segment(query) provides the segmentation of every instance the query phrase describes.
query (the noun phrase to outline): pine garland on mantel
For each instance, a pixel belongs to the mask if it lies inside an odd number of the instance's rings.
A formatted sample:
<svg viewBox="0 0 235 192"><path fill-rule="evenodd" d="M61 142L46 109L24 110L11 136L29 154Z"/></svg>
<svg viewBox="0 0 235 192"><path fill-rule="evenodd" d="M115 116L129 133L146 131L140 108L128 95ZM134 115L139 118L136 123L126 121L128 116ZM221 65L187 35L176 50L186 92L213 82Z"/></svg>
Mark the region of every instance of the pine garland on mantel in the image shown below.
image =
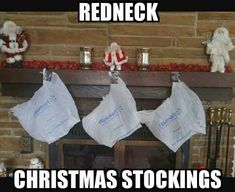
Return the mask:
<svg viewBox="0 0 235 192"><path fill-rule="evenodd" d="M165 71L172 72L170 71L189 72L208 72L210 71L210 67L209 65L197 64L174 63L171 63L167 64L151 64L149 67L149 71ZM34 60L30 61L24 61L23 64L23 68L38 69L44 68L53 69L64 69L77 70L81 69L80 65L78 62L70 61L53 61ZM96 62L92 64L91 69L94 70L109 70L109 69L104 63L98 62ZM125 64L121 67L123 71L138 71L138 66L135 64ZM226 73L229 73L233 72L232 67L228 65L227 67L226 65ZM0 68L3 68L5 62L1 62L0 64Z"/></svg>

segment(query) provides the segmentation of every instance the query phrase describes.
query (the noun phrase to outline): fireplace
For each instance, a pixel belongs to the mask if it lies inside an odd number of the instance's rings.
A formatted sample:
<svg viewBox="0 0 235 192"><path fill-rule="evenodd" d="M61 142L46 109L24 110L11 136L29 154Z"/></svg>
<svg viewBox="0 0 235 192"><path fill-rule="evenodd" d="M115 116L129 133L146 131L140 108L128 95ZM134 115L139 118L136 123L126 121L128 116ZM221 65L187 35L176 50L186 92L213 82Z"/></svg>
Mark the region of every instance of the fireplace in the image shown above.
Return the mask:
<svg viewBox="0 0 235 192"><path fill-rule="evenodd" d="M119 170L126 168L134 169L135 168L141 168L145 169L149 168L154 169L158 169L163 168L168 169L176 167L176 154L169 150L164 144L159 141L150 133L146 127L143 127L127 138L121 141L117 142L113 148L111 148L98 144L86 134L82 128L81 122L72 129L68 135L50 146L50 168L83 169L109 169L113 168Z"/></svg>
<svg viewBox="0 0 235 192"><path fill-rule="evenodd" d="M110 148L96 143L84 130L80 121L78 124L73 127L67 135L55 143L54 143L49 146L50 162L50 168L80 169L115 169L120 170L124 168L135 169L133 168L152 169L170 169L182 167L187 167L189 152L189 147L185 151L185 147L189 146L189 142L184 145L178 153L173 152L161 142L154 137L147 127L143 125L141 128L128 137L116 143L113 148ZM92 98L88 99L84 98L77 98L75 100L79 110L79 115L84 116L87 114L99 104L100 100ZM162 100L144 99L136 99L137 107L138 110L147 109L154 109L163 102Z"/></svg>
<svg viewBox="0 0 235 192"><path fill-rule="evenodd" d="M124 142L126 143L121 142L113 148L109 148L91 143L88 142L84 145L82 140L79 144L63 144L62 154L60 156L61 160L56 160L60 162L59 167L67 169L116 169L120 170L124 168L133 169L138 168L147 169L158 169L163 168L168 169L175 168L175 155L171 152L164 146L157 142Z"/></svg>
<svg viewBox="0 0 235 192"><path fill-rule="evenodd" d="M188 168L190 149L190 141L186 142L175 154L170 151L150 133L146 127L143 127L127 138L117 143L112 149L99 145L84 132L81 122L71 129L68 135L56 142L49 145L48 155L49 159L46 163L48 168L85 168L89 167L100 168L114 168L119 169L131 167L132 168ZM81 70L57 70L56 73L58 73L77 103L79 114L83 116L87 114L97 106L102 96L109 92L110 78L107 71ZM166 98L170 95L171 91L172 80L170 72L165 72L147 71L143 72L137 71L122 71L120 75L127 85L137 102L138 110L147 109L154 109ZM195 91L203 101L230 101L233 97L233 93L232 89L235 85L235 78L234 74L223 74L204 72L180 72L180 79ZM42 81L42 77L39 69L0 69L0 81L2 84L2 96L32 97L34 93L41 85ZM164 164L158 163L162 161Z"/></svg>

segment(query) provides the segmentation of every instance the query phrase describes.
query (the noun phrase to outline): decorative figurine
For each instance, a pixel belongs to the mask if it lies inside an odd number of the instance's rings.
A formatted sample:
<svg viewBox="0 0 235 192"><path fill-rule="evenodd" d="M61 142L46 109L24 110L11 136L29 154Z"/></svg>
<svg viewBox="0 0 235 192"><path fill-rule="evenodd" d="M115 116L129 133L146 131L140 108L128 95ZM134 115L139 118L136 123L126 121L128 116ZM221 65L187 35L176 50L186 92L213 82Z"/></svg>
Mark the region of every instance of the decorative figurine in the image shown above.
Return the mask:
<svg viewBox="0 0 235 192"><path fill-rule="evenodd" d="M6 168L4 162L1 162L0 165L0 177L7 177L7 173Z"/></svg>
<svg viewBox="0 0 235 192"><path fill-rule="evenodd" d="M89 47L80 47L80 64L82 69L90 69L92 64L92 54L93 48Z"/></svg>
<svg viewBox="0 0 235 192"><path fill-rule="evenodd" d="M17 26L14 22L10 21L5 21L7 22L4 22L3 26L0 31L0 44L1 52L5 54L6 56L6 63L5 67L11 68L11 67L15 68L13 67L19 68L17 67L22 67L22 55L26 50L28 47L28 38L25 32L21 27Z"/></svg>
<svg viewBox="0 0 235 192"><path fill-rule="evenodd" d="M121 65L128 62L128 56L127 58L126 54L116 42L114 42L106 49L105 54L105 56L103 60L106 65L109 66L111 71L117 70L120 71L121 69Z"/></svg>
<svg viewBox="0 0 235 192"><path fill-rule="evenodd" d="M148 48L139 48L141 49L137 49L137 65L140 71L141 70L148 70L149 66L149 55L150 49Z"/></svg>
<svg viewBox="0 0 235 192"><path fill-rule="evenodd" d="M206 53L210 55L210 61L212 64L211 68L211 72L217 72L224 73L225 71L225 65L227 65L230 61L229 51L233 50L234 49L234 45L233 45L231 40L229 36L229 32L226 28L222 27L220 27L215 30L211 41L206 41L202 43L207 46L206 51Z"/></svg>
<svg viewBox="0 0 235 192"><path fill-rule="evenodd" d="M30 161L29 169L43 169L44 167L43 163L38 159L40 158L32 158Z"/></svg>

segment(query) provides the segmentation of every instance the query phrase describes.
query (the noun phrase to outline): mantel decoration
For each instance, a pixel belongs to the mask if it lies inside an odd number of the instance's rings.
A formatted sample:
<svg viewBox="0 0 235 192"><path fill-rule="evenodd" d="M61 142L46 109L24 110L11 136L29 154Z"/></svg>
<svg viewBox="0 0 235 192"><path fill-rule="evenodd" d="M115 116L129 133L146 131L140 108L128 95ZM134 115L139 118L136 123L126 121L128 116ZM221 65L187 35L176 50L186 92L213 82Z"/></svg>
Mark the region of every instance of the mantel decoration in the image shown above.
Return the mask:
<svg viewBox="0 0 235 192"><path fill-rule="evenodd" d="M42 69L44 68L57 70L62 69L74 70L78 70L82 69L80 64L79 62L69 61L60 61L40 60L32 60L30 61L23 61L22 64L23 68L28 69ZM176 63L169 63L164 65L160 64L150 64L148 68L149 71L163 71L170 72L174 71L185 72L209 72L210 70L210 66L202 64L196 64ZM103 63L99 62L93 62L91 65L91 69L94 70L103 71L107 71L109 70L108 66ZM137 65L135 64L130 64L128 63L122 66L122 71L138 71L139 69ZM230 65L226 66L225 67L225 73L230 73L234 70L232 68ZM4 62L0 62L0 69L5 67L6 63Z"/></svg>
<svg viewBox="0 0 235 192"><path fill-rule="evenodd" d="M0 165L0 177L6 177L7 176L7 172L4 162L1 162Z"/></svg>
<svg viewBox="0 0 235 192"><path fill-rule="evenodd" d="M121 65L128 62L128 56L127 58L126 54L116 42L113 42L105 51L105 55L103 60L106 65L109 66L111 71L117 70L120 71L121 69Z"/></svg>
<svg viewBox="0 0 235 192"><path fill-rule="evenodd" d="M149 64L149 55L150 49L148 48L140 48L138 49L137 50L137 64L139 68L139 70L148 70L150 62Z"/></svg>
<svg viewBox="0 0 235 192"><path fill-rule="evenodd" d="M28 36L24 30L13 22L11 21L7 21L5 22L4 22L3 26L0 31L0 48L2 53L5 54L6 58L6 62L5 67L10 68L17 68L22 67L22 62L23 58L22 57L23 53L27 50L28 46Z"/></svg>
<svg viewBox="0 0 235 192"><path fill-rule="evenodd" d="M222 27L220 27L215 30L211 41L210 40L202 42L203 44L207 46L206 49L206 53L210 55L209 60L212 63L210 71L213 72L217 72L224 73L225 71L225 66L229 64L230 60L229 51L233 50L234 49L234 45L233 45L231 40L229 36L229 32L226 28Z"/></svg>
<svg viewBox="0 0 235 192"><path fill-rule="evenodd" d="M93 48L89 47L80 47L80 64L82 69L90 69L92 64L92 54Z"/></svg>
<svg viewBox="0 0 235 192"><path fill-rule="evenodd" d="M27 50L29 43L29 36L22 28L18 26L12 21L6 21L0 31L0 51L6 55L6 61L0 61L0 68L19 68L19 67L35 69L41 69L45 68L58 70L59 69L66 69L73 70L86 69L112 71L116 70L131 71L145 70L152 71L165 71L170 72L174 71L183 72L216 72L218 71L222 73L227 72L227 73L232 72L232 67L228 65L230 60L229 53L234 47L229 36L229 31L225 28L219 28L215 30L212 40L203 42L203 44L207 45L207 54L210 54L210 59L211 65L197 64L174 63L162 64L149 64L149 58L150 48L141 48L137 49L137 64L128 63L128 57L125 52L117 42L113 42L105 49L103 60L100 62L92 62L92 56L93 48L88 46L80 47L80 62L70 61L59 61L41 60L23 61L22 55Z"/></svg>
<svg viewBox="0 0 235 192"><path fill-rule="evenodd" d="M43 169L44 168L44 164L41 162L39 158L34 158L30 159L29 169Z"/></svg>

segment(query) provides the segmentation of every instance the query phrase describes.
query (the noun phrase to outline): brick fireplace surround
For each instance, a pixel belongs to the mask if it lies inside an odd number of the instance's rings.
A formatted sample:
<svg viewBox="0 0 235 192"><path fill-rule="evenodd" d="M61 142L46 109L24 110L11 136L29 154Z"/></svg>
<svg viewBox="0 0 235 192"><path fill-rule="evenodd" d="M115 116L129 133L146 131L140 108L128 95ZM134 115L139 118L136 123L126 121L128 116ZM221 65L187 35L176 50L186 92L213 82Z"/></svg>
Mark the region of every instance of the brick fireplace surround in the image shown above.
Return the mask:
<svg viewBox="0 0 235 192"><path fill-rule="evenodd" d="M235 30L234 26L235 12L159 12L161 22L157 23L113 24L115 23L103 24L100 23L88 24L77 23L77 13L71 12L0 12L0 18L1 26L4 21L9 20L15 21L19 25L23 26L30 35L30 48L25 55L25 60L79 61L79 47L84 46L89 46L94 47L94 61L100 61L104 48L113 41L118 42L127 52L130 63L136 63L136 48L143 47L151 47L150 63L163 64L174 63L197 64L208 65L208 58L201 43L218 27L224 26L230 31L230 35L234 43ZM9 84L15 77L16 73L9 73L3 78L3 74L1 70L0 78L2 83L0 101L0 160L4 161L8 168L24 168L28 166L30 158L35 157L41 158L49 168L51 158L49 162L49 151L53 150L53 146L49 148L46 144L33 140L33 152L29 154L25 154L21 153L21 136L28 135L12 115L8 113L9 108L17 104L25 101L31 96L33 91L40 86L41 80L41 76L36 73L25 79L25 82L20 82L23 77L28 77L24 74L21 78L15 79L15 83L21 84L8 86L4 86L4 81ZM186 83L190 80L189 84L196 89L196 87L205 86L210 81L214 81L219 87L209 85L196 91L203 100L205 109L211 106L216 107L223 107L231 108L235 111L233 83L235 82L233 78L226 79L226 75L202 78L199 73L189 74L190 78L182 76ZM190 149L188 165L189 168L196 168L199 163L205 163L206 153L207 136L201 135L194 135L190 141ZM149 101L145 99L137 99L138 109L150 109L158 106L163 99L169 94L170 79L169 74L160 77L168 81L165 88L157 84L151 96L159 99ZM84 95L78 95L75 99L81 115L85 115L97 105L100 99L101 95L87 100L82 98L88 93L83 91ZM235 134L234 128L231 132L229 155L229 164L227 173L231 173L231 164L233 151L232 147L233 143L232 138ZM220 165L224 165L224 157L226 140L223 138ZM81 138L83 133L76 133L77 127L66 137L71 138L78 134ZM120 143L115 149L123 154L125 143ZM230 65L234 68L235 50L230 53L231 59ZM103 94L107 92L109 80L106 79ZM116 163L123 162L123 156L119 156ZM77 89L70 85L70 90L72 93ZM57 144L58 149L61 149L62 144ZM180 162L180 158L176 157L176 162ZM0 60L5 59L1 53ZM67 73L67 77L62 75L65 79L71 75ZM162 91L156 95L160 87ZM234 116L231 123L235 124ZM126 76L126 81L132 84ZM150 141L148 145L154 145ZM138 141L141 146L145 145ZM32 80L36 85L30 83ZM79 76L75 71L75 76ZM155 82L152 78L150 82ZM132 139L129 144L133 144ZM127 152L131 151L127 147ZM9 91L7 95L5 91ZM51 163L52 166L56 165Z"/></svg>

